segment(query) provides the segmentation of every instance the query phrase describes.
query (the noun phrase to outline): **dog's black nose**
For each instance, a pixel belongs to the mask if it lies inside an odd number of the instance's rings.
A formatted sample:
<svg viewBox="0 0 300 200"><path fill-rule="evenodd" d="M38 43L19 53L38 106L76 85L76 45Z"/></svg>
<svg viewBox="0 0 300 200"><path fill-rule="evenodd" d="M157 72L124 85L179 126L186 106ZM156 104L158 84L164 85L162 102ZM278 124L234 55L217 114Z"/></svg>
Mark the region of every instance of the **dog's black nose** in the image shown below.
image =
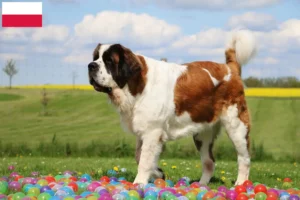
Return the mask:
<svg viewBox="0 0 300 200"><path fill-rule="evenodd" d="M94 62L92 62L88 65L88 69L91 71L94 71L98 69L98 64Z"/></svg>

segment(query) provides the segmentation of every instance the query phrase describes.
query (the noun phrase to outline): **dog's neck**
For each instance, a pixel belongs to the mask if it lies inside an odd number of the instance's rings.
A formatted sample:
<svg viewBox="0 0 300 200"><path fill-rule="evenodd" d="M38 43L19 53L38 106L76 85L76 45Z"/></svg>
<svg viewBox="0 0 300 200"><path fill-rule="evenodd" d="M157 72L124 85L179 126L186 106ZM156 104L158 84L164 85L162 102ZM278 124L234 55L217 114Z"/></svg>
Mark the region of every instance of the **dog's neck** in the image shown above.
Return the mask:
<svg viewBox="0 0 300 200"><path fill-rule="evenodd" d="M132 96L129 90L127 84L123 89L117 88L112 89L112 91L110 95L109 93L109 97L111 101L116 107L120 113L124 114L128 114L131 113L134 106L135 101L136 97Z"/></svg>

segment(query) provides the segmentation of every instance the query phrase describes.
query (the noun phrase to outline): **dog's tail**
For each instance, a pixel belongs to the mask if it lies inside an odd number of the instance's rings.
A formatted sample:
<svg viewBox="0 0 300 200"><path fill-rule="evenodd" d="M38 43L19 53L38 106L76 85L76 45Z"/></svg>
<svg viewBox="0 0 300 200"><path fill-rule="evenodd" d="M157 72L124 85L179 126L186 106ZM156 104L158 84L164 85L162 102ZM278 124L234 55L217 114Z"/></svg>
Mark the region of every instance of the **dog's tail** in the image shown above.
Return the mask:
<svg viewBox="0 0 300 200"><path fill-rule="evenodd" d="M226 57L226 64L230 67L232 71L237 73L241 76L241 67L249 62L251 58L255 56L257 48L256 42L253 33L247 30L239 30L234 32L233 32L229 40L228 41L225 53Z"/></svg>

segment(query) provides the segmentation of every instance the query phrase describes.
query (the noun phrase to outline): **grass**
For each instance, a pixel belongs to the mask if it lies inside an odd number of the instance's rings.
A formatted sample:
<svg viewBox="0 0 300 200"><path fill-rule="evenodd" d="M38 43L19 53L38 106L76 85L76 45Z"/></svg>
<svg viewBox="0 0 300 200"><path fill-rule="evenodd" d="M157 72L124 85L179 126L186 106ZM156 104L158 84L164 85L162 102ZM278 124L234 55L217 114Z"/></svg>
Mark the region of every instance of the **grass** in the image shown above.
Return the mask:
<svg viewBox="0 0 300 200"><path fill-rule="evenodd" d="M0 140L2 145L17 145L25 143L30 147L37 147L41 142L50 143L54 134L61 143L77 143L79 148L88 145L92 141L100 146L98 148L101 152L101 144L111 144L114 150L115 141L120 140L134 149L135 138L130 134L125 134L120 125L119 116L113 106L109 104L106 95L87 90L65 90L47 89L50 99L47 116L41 115L42 110L40 89L0 89L0 94L18 95L25 97L18 100L12 101L0 101ZM256 145L262 144L265 150L271 153L276 157L284 158L287 156L293 160L300 160L299 149L300 140L296 139L300 137L300 111L300 98L264 98L248 97L247 100L250 108L252 119L252 129L250 135ZM169 150L175 152L175 156L180 152L191 152L191 155L197 155L191 138L186 138L178 141L169 143ZM225 134L222 134L215 145L215 152L221 155L225 155L224 150L231 148L233 151L231 143ZM219 147L223 149L222 151L218 151Z"/></svg>
<svg viewBox="0 0 300 200"><path fill-rule="evenodd" d="M112 159L100 158L71 158L61 159L57 158L27 157L18 157L16 158L2 158L0 164L0 176L5 175L10 175L7 166L14 165L16 171L25 176L30 176L31 172L36 171L40 173L40 175L54 175L54 176L67 170L76 171L79 175L85 173L92 174L95 179L107 174L107 170L112 169L116 166L120 169L125 168L127 169L126 173L119 172L118 177L123 176L129 181L133 181L137 171L137 166L133 157L127 158L116 158ZM280 163L254 162L251 167L250 178L253 182L258 182L266 184L271 187L281 187L283 178L290 177L293 181L293 187L300 187L300 172L298 163L290 163L292 164ZM159 165L164 171L167 176L167 178L175 182L179 180L179 178L186 176L192 180L199 181L201 174L201 165L199 160L189 159L166 159L160 161ZM231 187L237 176L237 162L224 162L217 162L214 176L209 186L215 188L223 184L227 184L228 187Z"/></svg>
<svg viewBox="0 0 300 200"><path fill-rule="evenodd" d="M18 100L23 98L23 96L14 94L1 93L0 96L0 102L3 101L11 101Z"/></svg>

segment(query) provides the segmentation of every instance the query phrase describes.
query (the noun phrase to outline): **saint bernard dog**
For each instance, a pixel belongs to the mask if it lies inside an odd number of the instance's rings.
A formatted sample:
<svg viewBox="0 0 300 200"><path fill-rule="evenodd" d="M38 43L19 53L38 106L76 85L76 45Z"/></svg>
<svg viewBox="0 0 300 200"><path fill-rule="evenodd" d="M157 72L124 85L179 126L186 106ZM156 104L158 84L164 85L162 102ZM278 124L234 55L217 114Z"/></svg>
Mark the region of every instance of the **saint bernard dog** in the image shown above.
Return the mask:
<svg viewBox="0 0 300 200"><path fill-rule="evenodd" d="M250 167L249 142L250 118L241 77L241 67L247 63L256 53L256 43L253 34L247 30L234 31L229 40L225 52L226 63L222 64L208 61L198 61L182 64L171 63L153 59L133 52L120 44L98 44L93 53L93 61L88 64L89 81L96 91L106 93L120 114L122 124L136 136L136 161L138 165L138 172L133 183L147 184L150 178L164 178L163 171L157 166L164 142L192 135L196 148L200 153L202 165L202 176L200 180L200 184L208 184L214 172L215 162L212 151L213 145L222 125L224 126L229 137L233 143L237 152L238 168L238 173L236 184L241 184L248 179Z"/></svg>

